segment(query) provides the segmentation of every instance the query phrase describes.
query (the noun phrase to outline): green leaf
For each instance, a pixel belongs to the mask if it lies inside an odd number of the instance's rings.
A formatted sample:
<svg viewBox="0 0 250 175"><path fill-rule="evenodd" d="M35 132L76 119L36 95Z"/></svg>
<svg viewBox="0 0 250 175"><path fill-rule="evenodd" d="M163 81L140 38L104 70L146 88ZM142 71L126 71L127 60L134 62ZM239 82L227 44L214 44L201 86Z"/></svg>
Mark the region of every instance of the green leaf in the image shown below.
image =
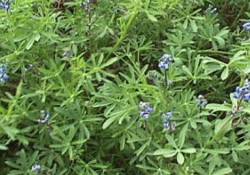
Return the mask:
<svg viewBox="0 0 250 175"><path fill-rule="evenodd" d="M228 78L229 74L229 68L230 67L226 66L223 71L221 75L221 79L224 80Z"/></svg>
<svg viewBox="0 0 250 175"><path fill-rule="evenodd" d="M225 41L222 37L216 36L215 37L215 38L218 43L220 47L224 47L225 45Z"/></svg>
<svg viewBox="0 0 250 175"><path fill-rule="evenodd" d="M146 14L149 20L153 22L157 22L158 21L156 17L152 15L148 12L146 12Z"/></svg>
<svg viewBox="0 0 250 175"><path fill-rule="evenodd" d="M230 150L226 148L219 148L221 149L217 148L212 148L214 149L205 149L204 151L211 154L226 154L230 153Z"/></svg>
<svg viewBox="0 0 250 175"><path fill-rule="evenodd" d="M146 146L147 148L150 144L151 140L149 140L145 143L135 152L137 157L146 149Z"/></svg>
<svg viewBox="0 0 250 175"><path fill-rule="evenodd" d="M245 108L244 107L243 112L250 114L250 108Z"/></svg>
<svg viewBox="0 0 250 175"><path fill-rule="evenodd" d="M161 155L167 158L168 157L174 157L172 156L176 155L177 151L172 149L161 149L157 150L152 154L156 156Z"/></svg>
<svg viewBox="0 0 250 175"><path fill-rule="evenodd" d="M26 49L29 50L33 45L35 41L39 41L40 37L40 34L38 33L34 33L36 34L33 34L31 38L28 42L26 46Z"/></svg>
<svg viewBox="0 0 250 175"><path fill-rule="evenodd" d="M176 148L178 148L172 136L167 134L166 135L165 137L167 138L167 139L170 145L171 145Z"/></svg>
<svg viewBox="0 0 250 175"><path fill-rule="evenodd" d="M182 69L188 76L192 78L193 76L190 70L184 65L183 64Z"/></svg>
<svg viewBox="0 0 250 175"><path fill-rule="evenodd" d="M213 60L204 58L205 60L203 61L203 65L201 66L205 69L205 73L208 74L210 74L216 71L218 71L222 69L225 65L225 64L220 62L214 61Z"/></svg>
<svg viewBox="0 0 250 175"><path fill-rule="evenodd" d="M109 127L117 118L117 116L113 116L115 117L112 117L106 120L103 124L102 128L105 129Z"/></svg>
<svg viewBox="0 0 250 175"><path fill-rule="evenodd" d="M232 110L231 107L223 104L217 104L211 103L212 104L208 104L206 107L206 109L213 110L213 112L219 111L223 111L230 112Z"/></svg>
<svg viewBox="0 0 250 175"><path fill-rule="evenodd" d="M113 64L119 60L119 58L117 57L115 57L110 59L104 64L102 64L101 68L104 68L109 66Z"/></svg>
<svg viewBox="0 0 250 175"><path fill-rule="evenodd" d="M177 155L177 161L181 166L184 162L184 157L182 153L180 151Z"/></svg>
<svg viewBox="0 0 250 175"><path fill-rule="evenodd" d="M187 135L188 124L185 124L185 125L182 129L179 135L179 140L178 145L181 149L182 148L185 141L186 133Z"/></svg>
<svg viewBox="0 0 250 175"><path fill-rule="evenodd" d="M191 154L196 152L196 149L194 148L185 148L187 149L182 149L181 152Z"/></svg>
<svg viewBox="0 0 250 175"><path fill-rule="evenodd" d="M0 129L1 127L3 131L13 140L14 140L16 136L19 132L19 130L15 128L7 126L2 126L4 125L0 124Z"/></svg>
<svg viewBox="0 0 250 175"><path fill-rule="evenodd" d="M234 161L236 162L240 161L239 160L237 153L234 151L232 151L232 154L231 154Z"/></svg>
<svg viewBox="0 0 250 175"><path fill-rule="evenodd" d="M250 141L248 140L242 142L239 144L235 146L237 147L233 148L233 149L237 151L245 151L250 150L250 146L249 143Z"/></svg>
<svg viewBox="0 0 250 175"><path fill-rule="evenodd" d="M219 170L218 170L211 175L224 175L228 174L232 172L232 169L228 167L227 168L223 168Z"/></svg>
<svg viewBox="0 0 250 175"><path fill-rule="evenodd" d="M215 122L215 134L214 138L219 139L223 137L232 127L232 117L227 117L222 120L220 119Z"/></svg>
<svg viewBox="0 0 250 175"><path fill-rule="evenodd" d="M7 150L9 148L4 145L0 144L0 150Z"/></svg>
<svg viewBox="0 0 250 175"><path fill-rule="evenodd" d="M196 24L195 20L191 20L190 22L192 30L194 31L192 32L197 32L198 30L198 28Z"/></svg>

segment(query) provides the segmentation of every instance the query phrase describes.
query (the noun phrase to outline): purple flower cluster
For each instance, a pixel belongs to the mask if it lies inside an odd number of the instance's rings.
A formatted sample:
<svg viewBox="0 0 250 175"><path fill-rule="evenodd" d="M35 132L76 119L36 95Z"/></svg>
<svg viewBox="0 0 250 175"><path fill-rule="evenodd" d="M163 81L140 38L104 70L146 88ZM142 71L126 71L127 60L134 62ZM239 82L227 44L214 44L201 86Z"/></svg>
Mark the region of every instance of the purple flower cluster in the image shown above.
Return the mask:
<svg viewBox="0 0 250 175"><path fill-rule="evenodd" d="M2 84L6 83L9 79L9 77L7 73L8 70L6 65L2 65L1 67L0 65L0 84Z"/></svg>
<svg viewBox="0 0 250 175"><path fill-rule="evenodd" d="M0 9L2 9L8 12L10 10L10 6L11 7L9 2L0 2Z"/></svg>
<svg viewBox="0 0 250 175"><path fill-rule="evenodd" d="M148 119L153 112L154 112L154 108L147 102L140 102L139 106L140 110L140 116L145 119Z"/></svg>
<svg viewBox="0 0 250 175"><path fill-rule="evenodd" d="M167 130L169 130L174 131L176 126L176 124L172 122L173 114L173 112L168 112L164 114L163 115L163 127Z"/></svg>
<svg viewBox="0 0 250 175"><path fill-rule="evenodd" d="M171 55L167 54L164 54L160 59L158 66L161 70L166 71L170 68L171 64L173 64L174 61Z"/></svg>
<svg viewBox="0 0 250 175"><path fill-rule="evenodd" d="M250 22L246 22L248 23L243 24L243 26L242 26L245 31L250 31Z"/></svg>
<svg viewBox="0 0 250 175"><path fill-rule="evenodd" d="M51 114L47 111L42 110L40 113L41 113L41 118L37 120L39 122L37 123L44 124L48 124L50 117L51 119Z"/></svg>
<svg viewBox="0 0 250 175"><path fill-rule="evenodd" d="M236 89L233 95L234 97L235 98L239 100L243 100L249 102L250 102L250 83L247 79L243 87L236 87Z"/></svg>

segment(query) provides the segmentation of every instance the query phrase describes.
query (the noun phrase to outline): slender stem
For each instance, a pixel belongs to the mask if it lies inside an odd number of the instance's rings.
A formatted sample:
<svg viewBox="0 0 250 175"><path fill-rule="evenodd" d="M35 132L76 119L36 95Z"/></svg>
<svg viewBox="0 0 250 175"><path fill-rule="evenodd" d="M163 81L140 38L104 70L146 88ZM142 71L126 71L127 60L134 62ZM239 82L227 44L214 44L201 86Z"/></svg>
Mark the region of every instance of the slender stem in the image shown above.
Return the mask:
<svg viewBox="0 0 250 175"><path fill-rule="evenodd" d="M128 22L125 27L123 31L121 31L121 34L119 38L116 42L112 49L107 56L108 59L112 53L116 51L124 39L125 39L130 28L130 27L135 19L138 13L139 12L134 12L130 17Z"/></svg>
<svg viewBox="0 0 250 175"><path fill-rule="evenodd" d="M164 79L165 83L164 82L166 89L168 85L168 84L167 80L168 82L167 75L167 70L165 70L164 73L164 77L165 81Z"/></svg>
<svg viewBox="0 0 250 175"><path fill-rule="evenodd" d="M148 7L149 8L152 2L153 1L149 0Z"/></svg>
<svg viewBox="0 0 250 175"><path fill-rule="evenodd" d="M90 46L91 44L90 39L92 24L92 17L91 8L91 4L88 4L88 5L87 9L88 7L87 11L88 15L87 13L88 17L88 25L87 23L88 27L87 32L86 34L88 38L88 45L87 43L89 52L90 50Z"/></svg>
<svg viewBox="0 0 250 175"><path fill-rule="evenodd" d="M197 52L200 53L208 53L219 54L226 55L230 55L230 53L224 51L214 50L201 50Z"/></svg>
<svg viewBox="0 0 250 175"><path fill-rule="evenodd" d="M240 111L240 107L242 102L242 97L238 103L237 101L237 105L235 113L233 113L233 116L234 118L236 114ZM214 135L210 141L209 140L205 146L205 148L206 148L212 144L215 140L216 139L216 135ZM236 123L236 125L235 126L239 124L241 120L237 120ZM222 127L226 126L227 124L226 122Z"/></svg>
<svg viewBox="0 0 250 175"><path fill-rule="evenodd" d="M238 101L236 111L239 112L241 104L243 100L243 98L241 98L239 102Z"/></svg>

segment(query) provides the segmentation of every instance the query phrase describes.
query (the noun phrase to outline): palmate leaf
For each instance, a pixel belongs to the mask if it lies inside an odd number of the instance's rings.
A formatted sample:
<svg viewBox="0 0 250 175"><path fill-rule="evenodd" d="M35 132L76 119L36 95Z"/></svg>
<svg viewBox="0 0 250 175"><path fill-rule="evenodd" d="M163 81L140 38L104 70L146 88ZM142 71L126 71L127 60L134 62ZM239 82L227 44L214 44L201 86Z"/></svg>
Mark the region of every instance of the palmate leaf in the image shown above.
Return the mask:
<svg viewBox="0 0 250 175"><path fill-rule="evenodd" d="M110 117L103 123L103 129L105 129L109 127L112 123L116 121L117 122L119 123L117 124L121 124L125 118L128 118L130 113L134 108L135 107L130 108L125 106L117 106L113 111L112 109L112 113L111 113L106 117Z"/></svg>

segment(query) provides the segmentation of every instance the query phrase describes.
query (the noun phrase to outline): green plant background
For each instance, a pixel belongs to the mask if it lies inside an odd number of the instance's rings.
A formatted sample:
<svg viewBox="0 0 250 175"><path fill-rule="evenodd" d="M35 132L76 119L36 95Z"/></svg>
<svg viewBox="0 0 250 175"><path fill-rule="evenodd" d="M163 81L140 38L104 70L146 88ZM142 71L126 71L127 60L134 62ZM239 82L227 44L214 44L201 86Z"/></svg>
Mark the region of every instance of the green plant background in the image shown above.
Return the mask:
<svg viewBox="0 0 250 175"><path fill-rule="evenodd" d="M232 111L238 102L231 96L236 86L242 85L249 76L250 70L250 33L242 29L242 25L250 18L250 0L101 0L91 5L90 12L83 9L81 0L56 1L52 0L15 0L11 5L11 12L0 11L0 63L7 65L10 79L7 83L0 85L0 175L19 175L34 174L30 168L35 164L40 164L42 168L41 174L52 175L200 175L250 175L250 169L250 125L249 121L250 107L249 103L242 103L242 109L238 117L241 121L235 126ZM169 85L164 86L164 74L158 67L159 58L166 53L171 54L175 61L167 73ZM140 101L150 102L156 111L146 122L140 117L138 105ZM173 119L177 125L174 133L164 130L162 122L162 114L169 111L174 111ZM36 121L40 118L40 110L46 110L52 114L48 125L40 124ZM196 97L200 94L204 95L210 104L201 112L197 106Z"/></svg>

